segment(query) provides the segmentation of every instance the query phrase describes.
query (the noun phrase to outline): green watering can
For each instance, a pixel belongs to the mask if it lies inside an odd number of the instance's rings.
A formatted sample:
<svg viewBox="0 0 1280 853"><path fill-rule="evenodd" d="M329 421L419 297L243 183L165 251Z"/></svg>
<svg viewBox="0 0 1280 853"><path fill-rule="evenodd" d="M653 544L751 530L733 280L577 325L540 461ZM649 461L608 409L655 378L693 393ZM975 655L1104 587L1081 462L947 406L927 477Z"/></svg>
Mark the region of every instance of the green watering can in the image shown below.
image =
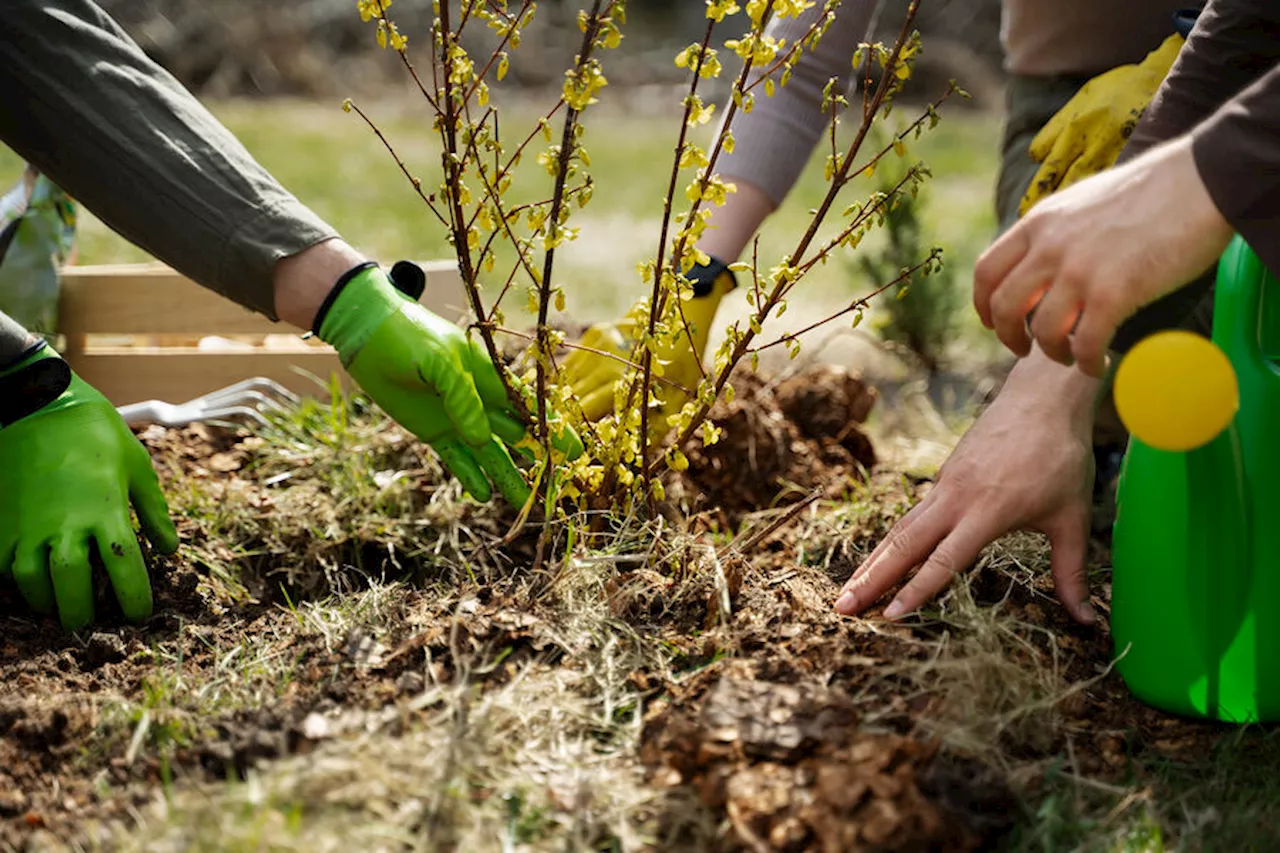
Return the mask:
<svg viewBox="0 0 1280 853"><path fill-rule="evenodd" d="M1280 284L1238 234L1218 261L1211 345L1200 338L1200 362L1226 359L1214 383L1192 363L1193 377L1177 392L1196 396L1212 383L1221 400L1222 386L1231 384L1232 406L1210 431L1214 438L1182 450L1159 449L1132 437L1120 473L1112 548L1113 577L1111 623L1118 671L1133 694L1147 704L1175 713L1236 723L1280 720L1280 441ZM1116 378L1118 404L1123 361Z"/></svg>

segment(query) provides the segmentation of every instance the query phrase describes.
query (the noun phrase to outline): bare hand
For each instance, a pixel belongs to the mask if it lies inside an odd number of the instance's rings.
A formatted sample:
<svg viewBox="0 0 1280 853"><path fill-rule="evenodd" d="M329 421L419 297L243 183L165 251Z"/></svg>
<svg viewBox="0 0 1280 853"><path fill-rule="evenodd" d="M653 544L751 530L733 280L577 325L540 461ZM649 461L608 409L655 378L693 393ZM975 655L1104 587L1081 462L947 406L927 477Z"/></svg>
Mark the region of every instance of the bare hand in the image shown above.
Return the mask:
<svg viewBox="0 0 1280 853"><path fill-rule="evenodd" d="M913 611L943 589L954 575L970 566L989 543L1016 529L1033 529L1048 536L1052 550L1051 566L1058 598L1079 623L1093 623L1084 568L1088 540L1094 465L1090 447L1093 395L1099 384L1075 371L1067 371L1038 354L1018 365L997 400L973 425L942 468L932 491L900 520L846 584L835 608L846 616L860 613L914 569L919 569L883 613L891 619Z"/></svg>
<svg viewBox="0 0 1280 853"><path fill-rule="evenodd" d="M1016 355L1027 356L1033 338L1050 358L1067 366L1077 361L1084 373L1101 378L1106 368L1106 353L1117 328L1139 308L1195 279L1215 262L1228 243L1234 231L1218 211L1199 176L1188 140L1179 140L1152 150L1120 167L1090 177L1040 202L980 257L975 268L974 304L983 322Z"/></svg>

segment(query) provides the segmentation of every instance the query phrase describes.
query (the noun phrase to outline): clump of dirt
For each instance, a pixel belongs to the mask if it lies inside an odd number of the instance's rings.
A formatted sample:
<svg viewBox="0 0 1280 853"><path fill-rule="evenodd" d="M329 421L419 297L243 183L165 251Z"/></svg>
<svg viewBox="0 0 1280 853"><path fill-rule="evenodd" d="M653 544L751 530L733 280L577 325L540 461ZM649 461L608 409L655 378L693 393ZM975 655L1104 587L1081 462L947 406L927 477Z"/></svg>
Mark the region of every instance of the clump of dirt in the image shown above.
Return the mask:
<svg viewBox="0 0 1280 853"><path fill-rule="evenodd" d="M720 401L712 408L708 419L723 431L720 440L708 447L696 442L688 454L689 468L674 482L669 494L692 509L717 511L730 526L745 514L803 497L818 488L824 497L836 497L865 478L878 461L870 439L861 427L876 402L877 393L856 374L832 365L814 365L775 386L752 371L741 369L733 375L734 400Z"/></svg>
<svg viewBox="0 0 1280 853"><path fill-rule="evenodd" d="M655 780L667 785L690 785L705 806L728 817L732 830L719 849L726 851L862 851L975 850L984 842L984 833L962 814L948 809L922 789L940 774L933 768L939 757L936 745L891 732L875 733L858 728L858 713L850 700L818 682L778 683L724 675L713 682L705 677L686 688L678 688L646 719L641 755Z"/></svg>
<svg viewBox="0 0 1280 853"><path fill-rule="evenodd" d="M808 438L816 440L828 439L842 445L857 462L868 468L875 464L876 457L870 441L860 427L866 420L878 400L878 391L866 383L858 373L836 365L816 364L778 384L775 394L782 411L797 424Z"/></svg>
<svg viewBox="0 0 1280 853"><path fill-rule="evenodd" d="M182 428L167 428L156 424L135 428L134 432L156 461L171 471L177 470L188 476L206 478L229 474L241 470L248 458L248 450L256 442L250 441L246 447L246 437L224 427L195 423Z"/></svg>

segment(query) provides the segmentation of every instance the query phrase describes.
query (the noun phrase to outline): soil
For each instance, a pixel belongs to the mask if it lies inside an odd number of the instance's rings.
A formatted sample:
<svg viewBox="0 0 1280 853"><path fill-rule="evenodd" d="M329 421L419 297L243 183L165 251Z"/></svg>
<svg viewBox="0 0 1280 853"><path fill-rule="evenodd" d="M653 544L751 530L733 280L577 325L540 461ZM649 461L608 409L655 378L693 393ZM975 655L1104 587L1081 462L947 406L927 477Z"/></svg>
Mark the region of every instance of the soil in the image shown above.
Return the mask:
<svg viewBox="0 0 1280 853"><path fill-rule="evenodd" d="M709 450L692 453L680 500L695 500L703 523L732 524L751 512L799 501L814 492L835 500L860 484L880 497L882 512L823 546L814 544L811 523L798 512L742 550L723 551L724 590L709 585L692 597L665 568L624 566L607 586L614 615L674 650L668 667L635 670L629 679L647 702L637 752L651 786L689 792L721 827L718 851L890 851L990 849L1012 826L1031 791L1015 788L995 757L944 751L921 723L945 714L945 696L910 682L908 665L931 654L936 624L841 618L831 608L840 585L919 488L875 467L875 452L861 428L877 397L856 375L822 366L776 385L751 376L739 379L737 400L714 411L727 437ZM307 751L324 739L343 737L342 713L396 708L422 688L424 651L442 679L450 677L459 648L507 649L502 665L474 680L504 680L529 661L573 667L575 656L558 641L555 606L507 595L505 588L461 585L445 595L404 587L385 632L375 640L355 629L336 639L296 632L297 616L277 600L228 602L203 566L181 554L152 561L157 614L142 626L125 625L107 612L95 631L71 638L27 610L8 585L0 585L0 850L25 850L35 839L87 846L90 826L123 825L170 780L239 777L253 764ZM1113 653L1106 628L1082 629L1054 602L1048 580L983 570L970 585L978 603L1000 604L1029 627L1020 650L1028 665L1055 657L1063 684L1090 683L1055 705L1060 724L1043 739L1004 744L1008 753L1031 763L1069 750L1078 774L1122 781L1134 756L1153 753L1171 759L1205 754L1220 728L1171 717L1137 703L1107 666ZM140 433L171 488L179 480L227 480L247 475L261 442L224 428L198 426L180 430L150 428ZM199 712L167 706L156 683L157 659L180 660L179 678L214 683L235 647L247 654L285 654L293 661L287 686ZM198 535L194 520L179 518L184 541ZM137 749L143 730L165 749ZM1094 603L1106 614L1109 587L1101 584Z"/></svg>
<svg viewBox="0 0 1280 853"><path fill-rule="evenodd" d="M722 439L707 448L697 443L688 454L690 465L672 493L694 511L711 511L725 527L734 527L744 515L810 496L814 492L833 500L864 481L877 460L873 446L862 427L875 404L878 394L857 375L845 369L819 364L774 385L754 372L739 371L730 379L737 395L731 402L717 402L709 417L723 432Z"/></svg>

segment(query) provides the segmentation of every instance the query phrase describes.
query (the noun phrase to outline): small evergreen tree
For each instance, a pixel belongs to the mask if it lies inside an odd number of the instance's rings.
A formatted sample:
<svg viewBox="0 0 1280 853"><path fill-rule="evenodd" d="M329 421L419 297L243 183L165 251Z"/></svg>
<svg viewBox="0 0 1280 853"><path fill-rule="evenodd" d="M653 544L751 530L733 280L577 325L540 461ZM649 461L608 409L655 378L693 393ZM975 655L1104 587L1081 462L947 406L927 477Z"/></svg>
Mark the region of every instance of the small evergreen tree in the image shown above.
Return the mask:
<svg viewBox="0 0 1280 853"><path fill-rule="evenodd" d="M902 345L918 357L931 377L944 367L949 343L956 328L961 299L952 268L943 263L927 276L922 270L908 276L896 288L895 298L881 300L877 305L881 314L876 324L877 330L883 339ZM870 279L872 286L879 286L902 275L931 249L924 238L921 218L925 197L923 192L918 194L899 194L886 213L883 233L886 239L884 246L877 251L865 251L857 257L857 268ZM879 190L887 192L901 179L887 161L877 172Z"/></svg>

